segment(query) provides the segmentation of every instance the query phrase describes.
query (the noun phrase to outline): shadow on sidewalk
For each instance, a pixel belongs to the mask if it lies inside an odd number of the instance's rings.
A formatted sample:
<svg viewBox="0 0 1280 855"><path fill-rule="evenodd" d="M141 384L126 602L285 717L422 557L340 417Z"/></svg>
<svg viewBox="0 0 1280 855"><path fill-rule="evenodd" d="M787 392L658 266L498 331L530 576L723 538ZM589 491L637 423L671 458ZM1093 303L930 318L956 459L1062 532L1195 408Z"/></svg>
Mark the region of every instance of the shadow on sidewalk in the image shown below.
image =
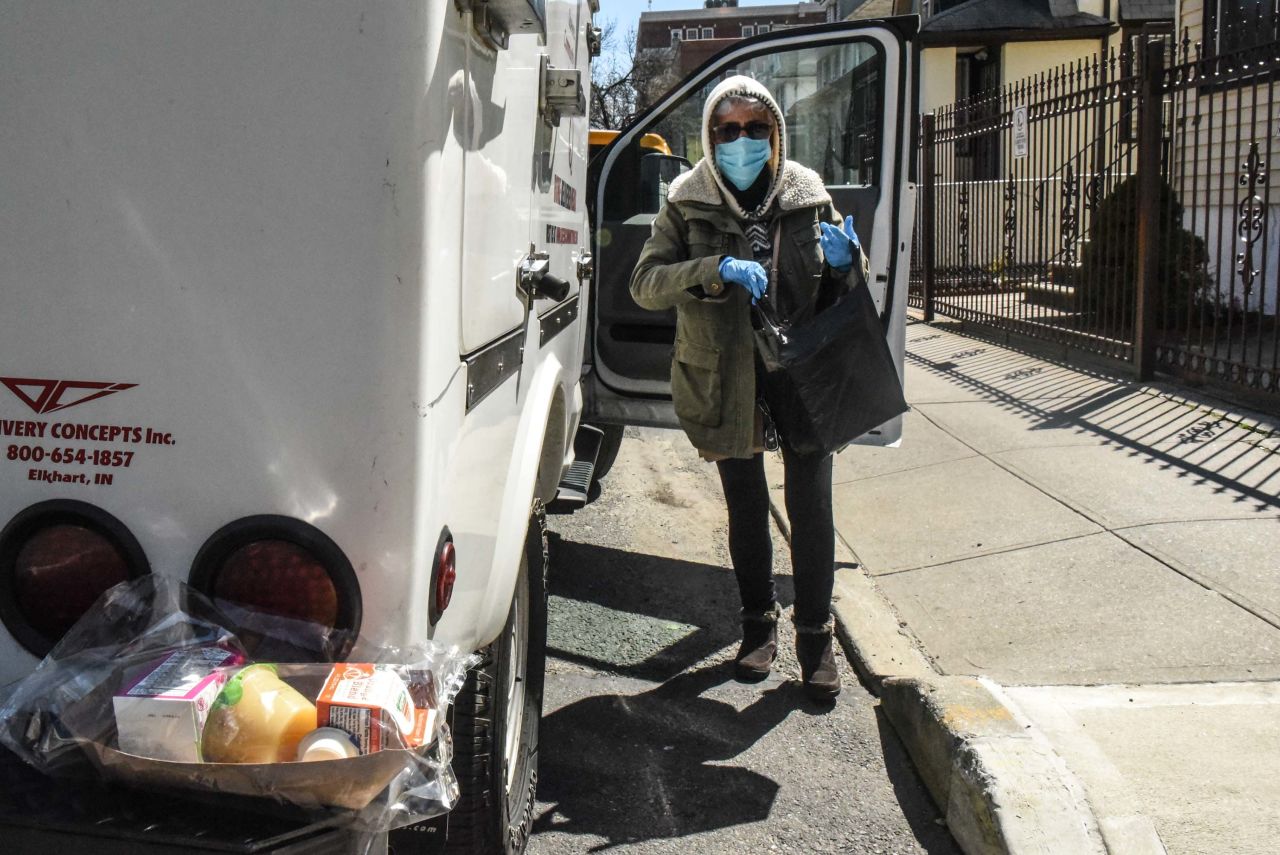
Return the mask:
<svg viewBox="0 0 1280 855"><path fill-rule="evenodd" d="M1280 446L1276 444L1277 425L1256 425L1222 413L1216 405L1194 401L1190 389L1179 398L1157 394L1139 383L1017 351L979 339L957 341L957 335L946 331L931 332L920 321L910 325L925 333L908 339L907 362L1029 421L1031 430L1072 430L1097 437L1105 444L1128 450L1129 455L1191 479L1194 484L1234 496L1237 502L1251 504L1254 510L1280 509Z"/></svg>

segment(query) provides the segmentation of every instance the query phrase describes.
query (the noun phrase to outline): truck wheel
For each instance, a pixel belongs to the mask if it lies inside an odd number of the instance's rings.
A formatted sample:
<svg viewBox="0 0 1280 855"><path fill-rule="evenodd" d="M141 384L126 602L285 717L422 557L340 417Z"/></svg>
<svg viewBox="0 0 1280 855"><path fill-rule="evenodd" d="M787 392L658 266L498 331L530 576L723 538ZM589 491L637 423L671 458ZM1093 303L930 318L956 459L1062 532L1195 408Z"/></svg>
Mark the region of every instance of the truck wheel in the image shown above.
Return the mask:
<svg viewBox="0 0 1280 855"><path fill-rule="evenodd" d="M593 481L597 482L606 477L613 465L618 455L623 438L625 428L621 425L597 425L604 433L593 473Z"/></svg>
<svg viewBox="0 0 1280 855"><path fill-rule="evenodd" d="M460 800L450 816L445 851L451 855L519 855L524 852L532 822L537 779L538 742L544 680L547 608L546 581L548 558L545 518L541 503L537 503L530 523L513 604L501 636L483 653L485 659L471 671L454 705L453 728L455 751L453 767L460 783Z"/></svg>

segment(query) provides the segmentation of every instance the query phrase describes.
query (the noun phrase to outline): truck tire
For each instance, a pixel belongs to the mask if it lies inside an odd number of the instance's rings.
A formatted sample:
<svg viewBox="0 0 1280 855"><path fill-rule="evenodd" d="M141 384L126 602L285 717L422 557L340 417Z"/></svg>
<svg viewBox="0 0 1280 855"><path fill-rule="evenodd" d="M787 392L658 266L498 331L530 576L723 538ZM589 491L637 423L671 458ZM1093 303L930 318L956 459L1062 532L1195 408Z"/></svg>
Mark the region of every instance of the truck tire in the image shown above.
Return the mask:
<svg viewBox="0 0 1280 855"><path fill-rule="evenodd" d="M454 769L460 783L460 800L449 816L446 852L450 855L522 855L531 829L537 781L538 738L543 696L547 618L546 577L548 559L545 514L539 501L531 518L513 603L501 636L483 652L483 661L470 671L453 709Z"/></svg>

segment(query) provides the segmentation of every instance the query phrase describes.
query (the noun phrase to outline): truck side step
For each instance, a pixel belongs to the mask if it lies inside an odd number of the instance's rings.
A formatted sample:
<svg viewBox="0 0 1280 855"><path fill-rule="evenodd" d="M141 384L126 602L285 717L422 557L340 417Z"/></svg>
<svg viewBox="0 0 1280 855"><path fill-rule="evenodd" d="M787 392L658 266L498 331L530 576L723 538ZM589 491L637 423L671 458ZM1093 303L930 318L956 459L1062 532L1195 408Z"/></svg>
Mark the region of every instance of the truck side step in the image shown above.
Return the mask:
<svg viewBox="0 0 1280 855"><path fill-rule="evenodd" d="M558 486L556 500L547 508L550 513L569 513L585 505L590 499L590 490L597 460L605 432L594 426L580 423L574 440L574 461Z"/></svg>

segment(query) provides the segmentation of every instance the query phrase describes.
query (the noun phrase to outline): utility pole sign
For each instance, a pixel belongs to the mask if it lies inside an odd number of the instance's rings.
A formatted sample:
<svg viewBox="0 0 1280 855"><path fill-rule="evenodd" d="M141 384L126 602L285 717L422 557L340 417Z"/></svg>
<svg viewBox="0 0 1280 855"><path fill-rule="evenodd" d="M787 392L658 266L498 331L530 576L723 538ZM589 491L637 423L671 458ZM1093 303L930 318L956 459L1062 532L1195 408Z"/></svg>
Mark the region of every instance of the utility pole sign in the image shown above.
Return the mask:
<svg viewBox="0 0 1280 855"><path fill-rule="evenodd" d="M1013 152L1015 160L1028 157L1028 116L1026 106L1016 106L1013 112Z"/></svg>

